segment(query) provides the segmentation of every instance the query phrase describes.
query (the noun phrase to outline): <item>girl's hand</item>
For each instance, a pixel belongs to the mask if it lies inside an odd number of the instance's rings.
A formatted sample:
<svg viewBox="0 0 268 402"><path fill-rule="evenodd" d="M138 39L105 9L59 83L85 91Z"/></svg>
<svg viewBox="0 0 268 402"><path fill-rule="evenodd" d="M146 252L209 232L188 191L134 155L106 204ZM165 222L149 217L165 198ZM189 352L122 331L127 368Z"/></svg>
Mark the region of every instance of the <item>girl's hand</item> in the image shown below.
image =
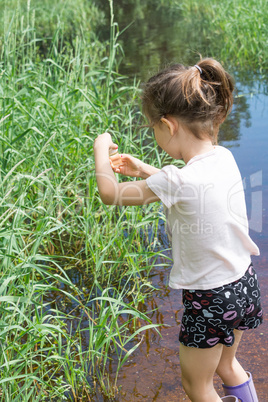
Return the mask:
<svg viewBox="0 0 268 402"><path fill-rule="evenodd" d="M106 133L101 134L95 139L93 148L96 149L100 147L103 149L108 149L106 150L112 149L110 150L117 149L118 147L117 145L113 143L111 136L109 133L105 132Z"/></svg>
<svg viewBox="0 0 268 402"><path fill-rule="evenodd" d="M126 176L135 177L142 177L142 168L143 162L136 158L128 154L121 154L123 155L119 155L111 156L110 159L111 167L115 173L119 173Z"/></svg>

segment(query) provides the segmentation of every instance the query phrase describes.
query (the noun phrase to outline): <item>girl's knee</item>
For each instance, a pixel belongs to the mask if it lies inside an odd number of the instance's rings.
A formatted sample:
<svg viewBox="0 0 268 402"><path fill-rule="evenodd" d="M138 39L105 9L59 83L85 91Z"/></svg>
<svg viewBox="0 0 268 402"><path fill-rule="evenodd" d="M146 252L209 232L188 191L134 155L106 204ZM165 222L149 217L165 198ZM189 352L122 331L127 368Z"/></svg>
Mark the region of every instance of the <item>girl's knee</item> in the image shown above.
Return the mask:
<svg viewBox="0 0 268 402"><path fill-rule="evenodd" d="M229 374L231 371L231 367L229 365L223 364L219 364L219 365L216 370L217 376L218 374L220 378L223 378L227 376L225 375L231 375Z"/></svg>
<svg viewBox="0 0 268 402"><path fill-rule="evenodd" d="M184 377L181 378L183 388L185 392L191 400L194 400L196 392L195 391L195 387L193 383L188 379Z"/></svg>
<svg viewBox="0 0 268 402"><path fill-rule="evenodd" d="M216 372L221 378L227 376L225 375L229 376L233 374L231 373L235 370L234 367L234 359L224 359L220 361L218 367L217 366Z"/></svg>
<svg viewBox="0 0 268 402"><path fill-rule="evenodd" d="M220 362L216 370L216 372L220 377L225 384L234 385L236 385L245 382L247 379L247 375L245 371L241 365L237 360L235 357L234 359L230 360L226 360L226 359Z"/></svg>
<svg viewBox="0 0 268 402"><path fill-rule="evenodd" d="M217 399L212 399L217 397L216 391L215 390L213 384L208 384L200 383L193 381L190 379L183 377L182 378L182 385L185 392L191 400L191 401L206 402L210 401L211 400L215 400Z"/></svg>
<svg viewBox="0 0 268 402"><path fill-rule="evenodd" d="M187 395L188 393L188 392L192 387L192 385L191 387L192 383L189 379L184 376L181 377L182 386L184 390L186 393Z"/></svg>

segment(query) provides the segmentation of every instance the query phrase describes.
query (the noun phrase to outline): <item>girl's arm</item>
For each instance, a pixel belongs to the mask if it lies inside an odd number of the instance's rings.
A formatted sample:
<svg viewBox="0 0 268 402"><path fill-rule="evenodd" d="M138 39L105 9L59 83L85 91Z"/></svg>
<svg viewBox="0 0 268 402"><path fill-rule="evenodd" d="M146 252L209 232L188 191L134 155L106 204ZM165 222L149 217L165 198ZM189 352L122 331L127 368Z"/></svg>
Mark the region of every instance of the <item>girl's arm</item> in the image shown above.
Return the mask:
<svg viewBox="0 0 268 402"><path fill-rule="evenodd" d="M141 205L146 204L160 200L149 188L145 180L120 183L118 183L115 176L109 160L109 150L114 148L117 146L113 143L109 133L104 133L97 137L94 143L94 148L96 172L97 183L101 199L106 205ZM128 169L123 170L132 174L130 175L139 174L134 177L148 177L152 174L157 172L159 170L148 165L144 164L137 159L133 158L135 161L139 161L139 166L136 166L136 174L129 161L128 163ZM128 161L133 157L129 157Z"/></svg>

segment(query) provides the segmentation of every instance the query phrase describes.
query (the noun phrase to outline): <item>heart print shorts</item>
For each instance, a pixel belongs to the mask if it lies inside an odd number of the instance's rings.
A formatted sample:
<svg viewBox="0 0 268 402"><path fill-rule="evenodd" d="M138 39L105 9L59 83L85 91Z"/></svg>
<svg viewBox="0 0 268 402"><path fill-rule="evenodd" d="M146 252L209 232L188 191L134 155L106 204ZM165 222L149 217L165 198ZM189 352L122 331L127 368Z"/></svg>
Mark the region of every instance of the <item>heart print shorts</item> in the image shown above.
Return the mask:
<svg viewBox="0 0 268 402"><path fill-rule="evenodd" d="M263 322L263 315L261 307L260 292L257 276L252 264L250 264L243 277L229 284L210 290L183 290L183 299L184 311L182 319L179 341L186 346L200 348L209 348L221 343L227 346L232 346L234 342L234 329L241 330L256 328Z"/></svg>

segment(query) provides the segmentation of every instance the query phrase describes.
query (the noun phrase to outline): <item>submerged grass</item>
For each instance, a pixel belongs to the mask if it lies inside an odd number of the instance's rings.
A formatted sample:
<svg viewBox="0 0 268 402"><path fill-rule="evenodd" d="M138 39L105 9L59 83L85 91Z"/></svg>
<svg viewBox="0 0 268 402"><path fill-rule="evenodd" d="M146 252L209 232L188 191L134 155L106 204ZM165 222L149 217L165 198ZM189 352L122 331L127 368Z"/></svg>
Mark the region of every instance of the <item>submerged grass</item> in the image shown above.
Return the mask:
<svg viewBox="0 0 268 402"><path fill-rule="evenodd" d="M108 44L100 44L92 30L83 35L83 24L74 20L74 35L69 39L70 27L64 25L59 15L56 28L51 22L51 30L44 39L38 31L34 17L44 9L56 10L58 6L50 1L39 3L36 10L28 0L26 9L20 2L2 2L5 6L4 21L5 32L1 37L0 88L0 216L0 253L1 263L0 286L0 342L2 352L0 358L0 401L46 401L60 400L89 401L98 388L110 399L116 392L116 380L112 382L106 369L112 352L117 364L117 372L139 343L133 339L142 331L154 327L147 316L137 309L151 289L148 277L151 267L161 253L156 250L157 206L120 208L104 206L99 199L95 181L92 147L95 136L109 129L122 152L128 151L146 159L150 158L151 148L144 140L145 133L135 129L140 120L136 107L139 92L135 83L131 87L124 84L124 78L116 72L116 56L120 49L117 43L119 32L114 20L111 0L111 38ZM59 2L66 15L70 15L75 1ZM90 0L87 5L87 14L93 8L95 19L97 12ZM10 6L15 4L16 12L10 13ZM159 162L161 157L155 148Z"/></svg>

